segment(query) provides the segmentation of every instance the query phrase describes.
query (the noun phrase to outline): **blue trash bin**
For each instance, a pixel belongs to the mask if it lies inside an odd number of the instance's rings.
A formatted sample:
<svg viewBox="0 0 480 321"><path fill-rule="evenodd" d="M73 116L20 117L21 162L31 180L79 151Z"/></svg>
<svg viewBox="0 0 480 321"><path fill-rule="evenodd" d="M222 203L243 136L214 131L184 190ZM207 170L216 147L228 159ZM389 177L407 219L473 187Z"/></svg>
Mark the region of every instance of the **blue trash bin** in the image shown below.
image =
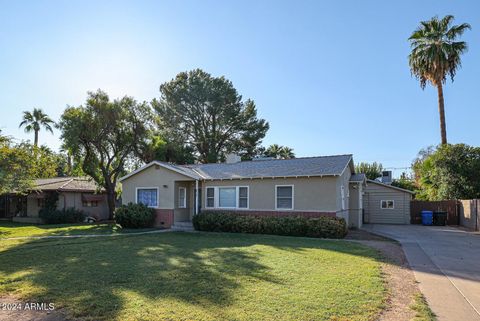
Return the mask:
<svg viewBox="0 0 480 321"><path fill-rule="evenodd" d="M422 220L422 225L428 225L426 226L433 225L433 211L427 211L425 210L421 212Z"/></svg>

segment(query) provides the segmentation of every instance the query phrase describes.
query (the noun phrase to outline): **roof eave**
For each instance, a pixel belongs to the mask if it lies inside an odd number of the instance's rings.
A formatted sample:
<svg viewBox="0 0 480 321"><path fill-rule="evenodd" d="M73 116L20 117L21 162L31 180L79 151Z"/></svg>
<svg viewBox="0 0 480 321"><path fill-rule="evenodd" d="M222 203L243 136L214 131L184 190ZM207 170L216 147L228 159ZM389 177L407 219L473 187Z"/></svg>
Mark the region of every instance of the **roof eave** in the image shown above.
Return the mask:
<svg viewBox="0 0 480 321"><path fill-rule="evenodd" d="M146 169L154 165L157 165L164 168L182 175L196 180L202 179L181 171L171 166L168 166L158 161L153 161L124 176L119 179L119 183L127 179L132 176L133 176Z"/></svg>
<svg viewBox="0 0 480 321"><path fill-rule="evenodd" d="M367 184L368 182L376 184L389 188L409 193L413 195L416 193L414 192L409 190L394 186L386 184L373 180L367 179Z"/></svg>

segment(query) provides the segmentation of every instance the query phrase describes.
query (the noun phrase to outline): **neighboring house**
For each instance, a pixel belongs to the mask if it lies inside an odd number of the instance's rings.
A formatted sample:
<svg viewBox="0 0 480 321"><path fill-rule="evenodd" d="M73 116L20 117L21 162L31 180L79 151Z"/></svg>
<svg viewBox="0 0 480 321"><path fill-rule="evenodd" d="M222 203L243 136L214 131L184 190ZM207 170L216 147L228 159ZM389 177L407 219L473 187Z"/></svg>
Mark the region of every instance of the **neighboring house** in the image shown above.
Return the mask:
<svg viewBox="0 0 480 321"><path fill-rule="evenodd" d="M364 215L364 223L391 224L410 224L410 202L414 193L411 191L386 184L373 180L368 180L363 199Z"/></svg>
<svg viewBox="0 0 480 321"><path fill-rule="evenodd" d="M37 179L33 187L26 195L19 195L15 193L0 195L0 218L10 218L14 221L20 222L41 223L39 216L39 210L44 206L46 197L51 193L56 193L58 197L57 209L62 209L75 208L83 211L88 215L96 218L100 220L104 219L108 219L108 208L106 198L106 194L101 190L99 191L96 185L91 179L79 177L57 177L59 178Z"/></svg>
<svg viewBox="0 0 480 321"><path fill-rule="evenodd" d="M177 165L156 161L152 162L121 178L123 204L134 203L142 203L155 209L157 215L156 226L170 227L177 222L190 222L193 216L203 210L218 210L257 215L302 215L310 217L327 216L343 217L350 226L360 227L362 223L362 193L366 182L364 174L355 175L352 154L332 156L298 158L286 160L264 159L249 161L232 161L231 156L228 163Z"/></svg>

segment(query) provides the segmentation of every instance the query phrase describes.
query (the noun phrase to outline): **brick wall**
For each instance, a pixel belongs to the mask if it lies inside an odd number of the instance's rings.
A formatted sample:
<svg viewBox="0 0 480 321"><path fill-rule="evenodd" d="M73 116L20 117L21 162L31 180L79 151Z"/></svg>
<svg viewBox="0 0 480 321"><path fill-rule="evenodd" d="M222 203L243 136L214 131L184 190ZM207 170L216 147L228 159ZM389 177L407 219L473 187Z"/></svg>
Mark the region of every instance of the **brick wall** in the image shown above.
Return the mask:
<svg viewBox="0 0 480 321"><path fill-rule="evenodd" d="M213 212L217 212L234 213L240 215L268 216L274 216L278 217L287 216L294 216L315 217L328 216L335 217L337 213L333 212L329 212L309 211L284 211L250 210L211 210L209 209L204 211Z"/></svg>
<svg viewBox="0 0 480 321"><path fill-rule="evenodd" d="M174 219L174 210L172 209L155 209L155 212L156 216L154 226L156 227L160 227L169 228L173 225Z"/></svg>

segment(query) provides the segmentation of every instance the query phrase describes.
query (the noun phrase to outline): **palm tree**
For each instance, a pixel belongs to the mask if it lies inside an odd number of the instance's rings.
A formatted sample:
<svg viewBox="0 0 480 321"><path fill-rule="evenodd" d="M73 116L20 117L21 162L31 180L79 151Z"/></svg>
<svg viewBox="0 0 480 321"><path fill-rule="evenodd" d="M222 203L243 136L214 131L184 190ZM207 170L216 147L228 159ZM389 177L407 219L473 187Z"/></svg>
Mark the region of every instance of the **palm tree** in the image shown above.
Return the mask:
<svg viewBox="0 0 480 321"><path fill-rule="evenodd" d="M290 159L295 158L295 155L292 148L285 146L284 145L281 149L280 153L279 153L278 157L282 159Z"/></svg>
<svg viewBox="0 0 480 321"><path fill-rule="evenodd" d="M265 156L269 157L278 158L279 155L282 149L282 146L280 146L277 144L271 144L265 151Z"/></svg>
<svg viewBox="0 0 480 321"><path fill-rule="evenodd" d="M466 23L458 25L451 25L454 19L453 15L448 15L441 19L434 17L428 21L422 21L420 26L413 32L409 39L412 48L412 52L409 56L409 63L411 72L420 82L421 87L423 90L428 82L438 89L438 103L440 118L441 140L441 144L447 144L443 90L443 88L448 74L453 82L457 70L461 65L460 55L467 51L467 43L463 41L456 41L467 29L471 29L470 25Z"/></svg>
<svg viewBox="0 0 480 321"><path fill-rule="evenodd" d="M33 108L33 112L25 111L23 113L23 119L18 128L25 126L25 132L27 133L34 132L34 146L37 147L38 145L38 134L42 127L53 134L53 130L52 125L55 124L53 120L39 108Z"/></svg>
<svg viewBox="0 0 480 321"><path fill-rule="evenodd" d="M271 157L279 159L288 159L295 158L295 155L292 148L286 146L282 146L277 144L272 144L265 150L264 155L268 157Z"/></svg>

